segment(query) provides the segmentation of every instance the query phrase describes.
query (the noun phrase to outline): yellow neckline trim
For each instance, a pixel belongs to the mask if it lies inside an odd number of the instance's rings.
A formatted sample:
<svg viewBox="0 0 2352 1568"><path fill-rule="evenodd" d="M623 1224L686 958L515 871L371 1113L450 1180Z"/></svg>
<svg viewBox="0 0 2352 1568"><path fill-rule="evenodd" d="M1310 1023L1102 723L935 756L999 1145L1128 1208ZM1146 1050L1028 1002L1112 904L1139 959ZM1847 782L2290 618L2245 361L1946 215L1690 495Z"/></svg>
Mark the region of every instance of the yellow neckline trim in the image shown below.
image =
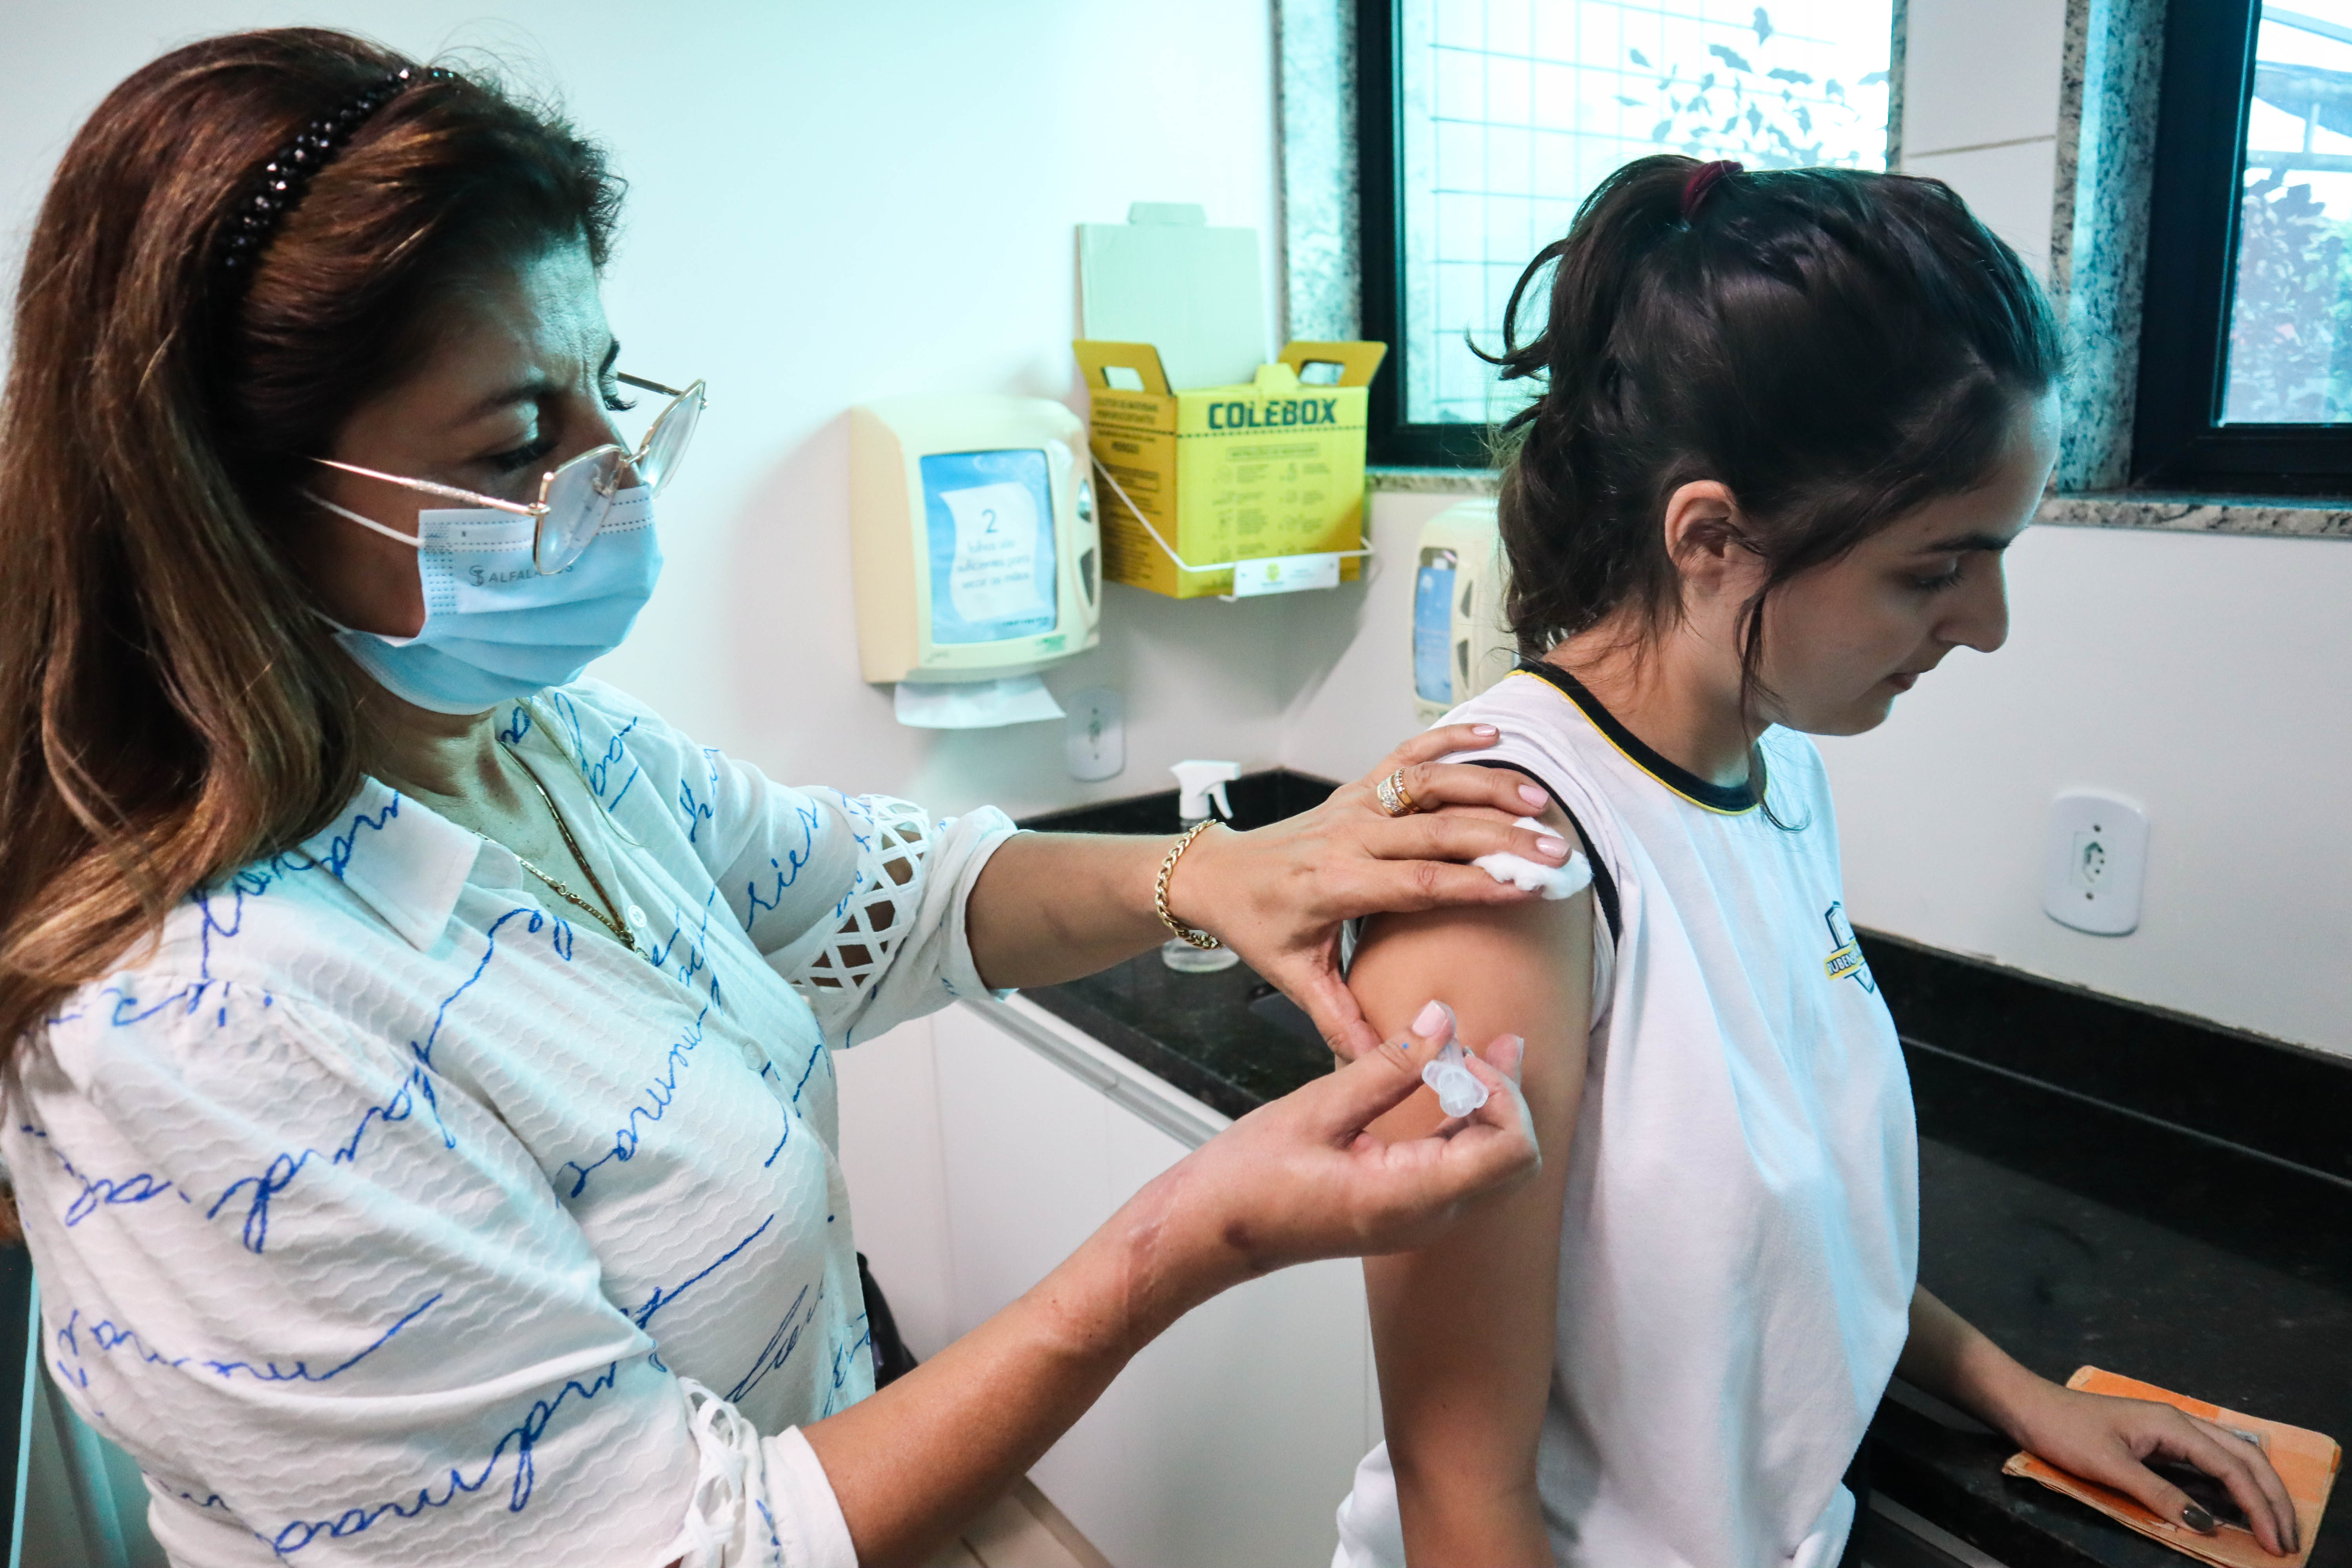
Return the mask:
<svg viewBox="0 0 2352 1568"><path fill-rule="evenodd" d="M1568 702L1573 711L1633 766L1659 784L1675 796L1702 810L1714 815L1736 817L1753 812L1762 804L1760 798L1736 811L1711 805L1691 795L1661 775L1626 750L1601 726L1566 692L1551 682L1526 669L1514 669L1509 675L1536 679L1539 686L1558 700Z"/></svg>

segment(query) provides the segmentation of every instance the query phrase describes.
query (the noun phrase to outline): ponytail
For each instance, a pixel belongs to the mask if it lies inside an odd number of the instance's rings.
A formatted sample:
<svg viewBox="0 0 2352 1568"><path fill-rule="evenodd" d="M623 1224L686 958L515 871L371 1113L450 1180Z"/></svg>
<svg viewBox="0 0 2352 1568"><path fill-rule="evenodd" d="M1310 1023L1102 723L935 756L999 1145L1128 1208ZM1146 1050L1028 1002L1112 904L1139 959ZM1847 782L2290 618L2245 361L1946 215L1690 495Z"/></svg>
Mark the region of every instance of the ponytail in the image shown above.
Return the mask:
<svg viewBox="0 0 2352 1568"><path fill-rule="evenodd" d="M2045 296L2020 259L1938 180L1831 169L1756 171L1660 154L1622 166L1587 198L1566 236L1541 250L1518 278L1505 312L1500 379L1530 382L1538 395L1501 428L1499 525L1512 580L1507 612L1522 653L1530 658L1624 613L1637 638L1654 637L1679 612L1679 572L1665 549L1661 521L1669 497L1686 482L1718 480L1737 498L1740 542L1767 563L1767 584L1741 613L1742 666L1750 700L1757 689L1765 598L1795 574L1830 561L1925 502L1975 488L1996 463L2021 402L2044 394L2061 373L2059 341ZM1520 337L1538 306L1543 315L1532 336Z"/></svg>

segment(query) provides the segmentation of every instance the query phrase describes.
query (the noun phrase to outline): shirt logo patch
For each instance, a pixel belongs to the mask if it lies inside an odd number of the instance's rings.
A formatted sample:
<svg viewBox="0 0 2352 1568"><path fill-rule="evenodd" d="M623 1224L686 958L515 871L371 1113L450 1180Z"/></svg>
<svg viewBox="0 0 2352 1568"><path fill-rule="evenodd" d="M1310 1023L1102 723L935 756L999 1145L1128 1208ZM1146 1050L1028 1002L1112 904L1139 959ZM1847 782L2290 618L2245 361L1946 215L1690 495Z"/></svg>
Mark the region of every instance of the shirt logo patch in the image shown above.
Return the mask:
<svg viewBox="0 0 2352 1568"><path fill-rule="evenodd" d="M1823 916L1833 948L1823 962L1825 976L1832 982L1851 977L1865 991L1874 993L1875 984L1855 934L1840 901L1830 905Z"/></svg>

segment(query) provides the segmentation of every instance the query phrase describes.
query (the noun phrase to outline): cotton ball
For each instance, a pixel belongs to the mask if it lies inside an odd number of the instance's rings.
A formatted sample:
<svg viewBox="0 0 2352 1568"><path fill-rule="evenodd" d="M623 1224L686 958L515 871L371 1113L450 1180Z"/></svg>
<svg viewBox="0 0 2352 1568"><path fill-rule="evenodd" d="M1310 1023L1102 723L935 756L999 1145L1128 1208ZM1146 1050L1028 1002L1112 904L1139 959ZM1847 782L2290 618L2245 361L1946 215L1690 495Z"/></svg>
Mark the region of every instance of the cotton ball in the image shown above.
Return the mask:
<svg viewBox="0 0 2352 1568"><path fill-rule="evenodd" d="M1565 900L1591 883L1591 868L1581 850L1576 850L1562 866L1550 867L1506 851L1475 858L1472 864L1487 872L1495 880L1528 891L1538 891L1545 900ZM1514 826L1538 832L1549 831L1538 818L1524 816L1516 820Z"/></svg>

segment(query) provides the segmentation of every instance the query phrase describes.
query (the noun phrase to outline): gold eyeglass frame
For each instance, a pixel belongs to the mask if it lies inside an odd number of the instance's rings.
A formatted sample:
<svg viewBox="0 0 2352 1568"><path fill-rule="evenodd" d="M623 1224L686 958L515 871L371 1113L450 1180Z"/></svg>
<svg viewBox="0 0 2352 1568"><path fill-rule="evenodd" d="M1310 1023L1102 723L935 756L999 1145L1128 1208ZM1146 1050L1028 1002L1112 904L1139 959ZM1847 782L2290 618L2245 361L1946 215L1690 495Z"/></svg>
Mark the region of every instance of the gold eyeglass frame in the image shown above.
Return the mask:
<svg viewBox="0 0 2352 1568"><path fill-rule="evenodd" d="M534 519L532 554L534 570L541 575L555 575L572 563L550 569L541 559L545 519L551 509L548 498L560 479L583 466L609 465L612 472L602 480L591 479L591 488L609 500L620 487L614 482L623 468L636 468L650 455L665 426L691 397L697 419L707 408L706 382L698 378L683 390L622 372L615 378L631 386L671 398L634 450L611 442L585 450L541 476L537 500L528 503L510 501L446 484L387 473L333 459L315 457L310 460L323 466L450 500L455 500ZM666 487L685 450L683 447L652 485L655 494ZM579 547L583 551L595 535L593 531Z"/></svg>

